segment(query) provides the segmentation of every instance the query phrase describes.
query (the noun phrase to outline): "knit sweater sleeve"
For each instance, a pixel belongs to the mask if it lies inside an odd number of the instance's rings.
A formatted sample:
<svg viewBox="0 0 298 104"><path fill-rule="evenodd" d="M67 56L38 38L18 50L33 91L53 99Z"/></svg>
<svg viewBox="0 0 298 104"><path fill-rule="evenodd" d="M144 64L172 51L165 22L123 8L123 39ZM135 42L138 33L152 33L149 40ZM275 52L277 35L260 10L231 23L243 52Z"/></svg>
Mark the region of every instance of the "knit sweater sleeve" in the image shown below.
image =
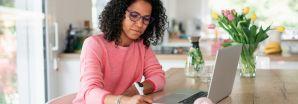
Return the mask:
<svg viewBox="0 0 298 104"><path fill-rule="evenodd" d="M91 36L92 37L87 38L84 42L80 58L80 67L81 71L80 84L80 90L78 93L76 98L73 103L88 104L103 104L104 102L105 96L110 93L110 92L103 89L104 86L102 68L102 62L101 58L103 53L101 47L100 49L100 45L95 38Z"/></svg>
<svg viewBox="0 0 298 104"><path fill-rule="evenodd" d="M146 49L145 57L144 72L145 79L150 81L150 83L151 81L154 87L154 90L153 91L155 92L160 90L163 89L163 88L165 84L165 73L162 69L162 67L158 61L154 53L151 48L147 48L149 49Z"/></svg>

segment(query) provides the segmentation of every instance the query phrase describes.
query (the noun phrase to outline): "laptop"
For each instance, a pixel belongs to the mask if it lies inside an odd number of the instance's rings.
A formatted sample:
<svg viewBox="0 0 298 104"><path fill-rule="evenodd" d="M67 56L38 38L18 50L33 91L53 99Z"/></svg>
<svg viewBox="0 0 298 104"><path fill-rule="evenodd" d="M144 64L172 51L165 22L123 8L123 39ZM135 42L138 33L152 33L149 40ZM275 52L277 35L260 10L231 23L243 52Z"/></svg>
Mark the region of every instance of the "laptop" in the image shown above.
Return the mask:
<svg viewBox="0 0 298 104"><path fill-rule="evenodd" d="M182 92L183 91L178 91L172 94L163 97L155 101L154 102L154 103L175 104L193 104L194 100L195 100L200 97L205 97L209 98L212 102L217 103L230 95L232 90L235 77L240 56L242 48L242 45L236 45L234 46L227 47L225 48L219 49L216 56L216 60L213 72L213 74L208 92L201 91L188 91L186 90Z"/></svg>

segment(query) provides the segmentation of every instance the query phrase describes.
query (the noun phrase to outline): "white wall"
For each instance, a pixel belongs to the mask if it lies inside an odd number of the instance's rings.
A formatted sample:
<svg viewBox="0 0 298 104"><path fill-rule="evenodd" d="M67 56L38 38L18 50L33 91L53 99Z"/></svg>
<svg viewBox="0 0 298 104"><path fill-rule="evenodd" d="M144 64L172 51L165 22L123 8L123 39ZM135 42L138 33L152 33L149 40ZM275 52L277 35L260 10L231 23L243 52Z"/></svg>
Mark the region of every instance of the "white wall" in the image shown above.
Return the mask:
<svg viewBox="0 0 298 104"><path fill-rule="evenodd" d="M205 13L209 11L208 6L208 1L206 0L163 0L165 8L167 9L167 13L169 18L174 18L182 20L185 19L201 18L203 16L207 14Z"/></svg>
<svg viewBox="0 0 298 104"><path fill-rule="evenodd" d="M164 0L165 5L164 5L167 11L168 18L170 22L174 19L180 21L178 22L182 22L184 27L186 30L186 34L191 35L198 35L201 33L195 29L195 25L196 25L199 23L203 24L201 25L210 24L210 15L209 15L211 10L209 8L208 3L210 3L206 0Z"/></svg>
<svg viewBox="0 0 298 104"><path fill-rule="evenodd" d="M169 19L177 18L176 17L176 12L177 0L162 0L163 3L165 8L166 8L166 13Z"/></svg>
<svg viewBox="0 0 298 104"><path fill-rule="evenodd" d="M198 17L202 16L201 15L201 1L203 0L177 0L176 12L176 16L177 18L185 20L186 19L190 19Z"/></svg>
<svg viewBox="0 0 298 104"><path fill-rule="evenodd" d="M60 52L64 50L65 46L65 42L64 44L67 35L66 32L69 26L69 24L73 24L76 27L80 27L82 28L84 24L83 24L85 20L89 20L91 23L92 19L92 5L91 0L56 0L55 5L55 17L59 27L59 50Z"/></svg>

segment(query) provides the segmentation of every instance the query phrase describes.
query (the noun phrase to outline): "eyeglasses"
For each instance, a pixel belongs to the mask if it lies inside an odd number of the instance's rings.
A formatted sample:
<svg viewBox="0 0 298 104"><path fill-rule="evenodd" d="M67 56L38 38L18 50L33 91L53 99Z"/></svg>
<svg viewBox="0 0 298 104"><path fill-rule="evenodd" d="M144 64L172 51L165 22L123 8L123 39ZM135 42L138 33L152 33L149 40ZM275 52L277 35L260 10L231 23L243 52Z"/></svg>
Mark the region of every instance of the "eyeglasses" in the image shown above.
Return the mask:
<svg viewBox="0 0 298 104"><path fill-rule="evenodd" d="M143 23L143 24L147 25L151 23L153 20L154 22L154 18L150 16L141 16L140 13L139 13L135 11L133 11L127 10L128 13L129 11L129 18L131 21L136 22L140 20L142 17Z"/></svg>

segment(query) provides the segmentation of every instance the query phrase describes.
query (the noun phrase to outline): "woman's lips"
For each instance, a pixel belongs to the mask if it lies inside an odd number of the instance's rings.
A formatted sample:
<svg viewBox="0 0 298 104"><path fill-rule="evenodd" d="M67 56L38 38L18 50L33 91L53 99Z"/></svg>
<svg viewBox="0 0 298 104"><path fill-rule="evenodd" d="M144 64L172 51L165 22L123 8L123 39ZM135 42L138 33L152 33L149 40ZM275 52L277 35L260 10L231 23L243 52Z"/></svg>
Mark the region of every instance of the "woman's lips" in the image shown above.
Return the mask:
<svg viewBox="0 0 298 104"><path fill-rule="evenodd" d="M142 32L137 30L131 29L136 32L140 33Z"/></svg>

